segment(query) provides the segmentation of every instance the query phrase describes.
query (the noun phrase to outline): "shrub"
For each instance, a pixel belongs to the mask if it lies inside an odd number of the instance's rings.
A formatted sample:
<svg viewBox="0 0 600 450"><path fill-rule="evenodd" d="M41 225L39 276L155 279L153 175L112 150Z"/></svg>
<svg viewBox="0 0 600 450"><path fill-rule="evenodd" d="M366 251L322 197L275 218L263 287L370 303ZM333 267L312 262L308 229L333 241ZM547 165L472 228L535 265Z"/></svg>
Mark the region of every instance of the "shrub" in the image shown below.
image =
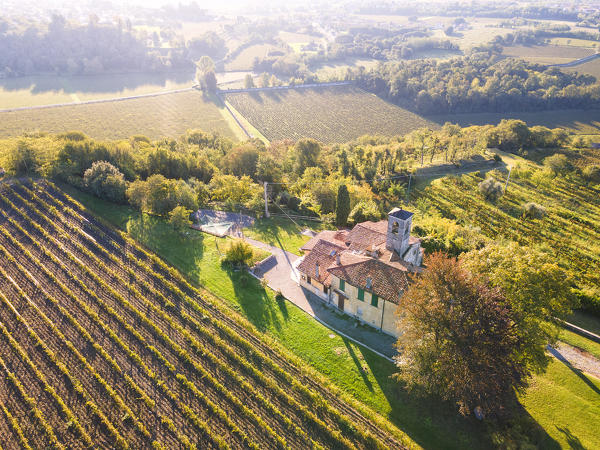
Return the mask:
<svg viewBox="0 0 600 450"><path fill-rule="evenodd" d="M539 204L532 202L530 202L523 205L522 204L523 216L532 219L540 219L546 216L547 212L545 208Z"/></svg>
<svg viewBox="0 0 600 450"><path fill-rule="evenodd" d="M377 221L381 218L381 214L377 207L377 205L374 201L370 200L371 201L362 201L357 204L352 210L349 217L349 222L354 224L363 222L368 221Z"/></svg>
<svg viewBox="0 0 600 450"><path fill-rule="evenodd" d="M498 182L492 178L489 178L479 183L478 187L480 191L486 200L494 202L498 200L503 194L503 189L502 184Z"/></svg>
<svg viewBox="0 0 600 450"><path fill-rule="evenodd" d="M226 251L223 261L235 265L247 265L252 258L253 254L252 247L247 243L241 240L234 240L229 246Z"/></svg>
<svg viewBox="0 0 600 450"><path fill-rule="evenodd" d="M104 161L98 161L93 163L91 167L85 171L83 179L85 187L96 196L114 202L121 203L125 201L125 194L127 187L123 174L118 169L108 162Z"/></svg>
<svg viewBox="0 0 600 450"><path fill-rule="evenodd" d="M7 157L7 164L6 168L8 172L17 176L20 176L28 174L36 174L39 172L40 164L39 157L36 151L24 140L20 140L17 146L9 150Z"/></svg>
<svg viewBox="0 0 600 450"><path fill-rule="evenodd" d="M552 170L556 174L563 174L569 171L572 167L566 156L563 154L555 154L545 158L543 164L547 167Z"/></svg>
<svg viewBox="0 0 600 450"><path fill-rule="evenodd" d="M169 222L173 228L177 231L182 231L187 228L192 224L190 217L192 211L182 206L176 206L169 214Z"/></svg>
<svg viewBox="0 0 600 450"><path fill-rule="evenodd" d="M588 181L596 183L600 183L600 166L596 165L592 165L584 168L582 172L583 177Z"/></svg>

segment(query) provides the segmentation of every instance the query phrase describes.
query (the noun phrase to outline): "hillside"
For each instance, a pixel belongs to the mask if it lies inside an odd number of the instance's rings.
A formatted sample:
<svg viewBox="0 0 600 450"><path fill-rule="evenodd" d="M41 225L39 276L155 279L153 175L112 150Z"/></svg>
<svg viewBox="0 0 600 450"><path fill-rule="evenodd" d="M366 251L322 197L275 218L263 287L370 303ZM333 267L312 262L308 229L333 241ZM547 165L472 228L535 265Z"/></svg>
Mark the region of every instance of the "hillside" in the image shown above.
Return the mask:
<svg viewBox="0 0 600 450"><path fill-rule="evenodd" d="M478 189L478 183L483 180L476 174L463 175L459 177L447 177L436 180L426 187L413 193L415 201L432 206L443 216L461 223L479 227L482 233L491 238L497 239L501 237L516 241L524 245L542 245L556 257L559 264L572 275L579 288L590 288L600 285L600 222L599 187L585 182L575 175L537 181L530 171L513 169L507 192L496 204L484 200ZM546 208L547 217L531 220L522 217L522 204L534 202ZM494 176L504 184L506 180L506 173L494 172Z"/></svg>
<svg viewBox="0 0 600 450"><path fill-rule="evenodd" d="M126 236L102 224L77 203L47 182L32 184L1 184L2 212L0 218L0 340L4 349L0 362L0 406L4 416L11 419L12 428L2 427L3 443L10 447L27 444L35 448L91 446L111 447L206 448L346 447L370 448L376 445L399 448L400 442L345 403L333 393L267 344L231 311L204 299L180 274Z"/></svg>

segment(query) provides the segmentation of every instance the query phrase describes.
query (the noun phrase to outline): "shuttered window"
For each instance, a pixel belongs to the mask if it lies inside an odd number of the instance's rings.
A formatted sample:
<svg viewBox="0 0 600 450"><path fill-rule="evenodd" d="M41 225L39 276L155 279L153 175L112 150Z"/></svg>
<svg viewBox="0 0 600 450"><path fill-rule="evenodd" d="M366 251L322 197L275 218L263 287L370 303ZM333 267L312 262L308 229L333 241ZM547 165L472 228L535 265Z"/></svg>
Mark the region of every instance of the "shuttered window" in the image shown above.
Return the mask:
<svg viewBox="0 0 600 450"><path fill-rule="evenodd" d="M375 307L378 307L378 296L376 294L372 294L371 297L371 305Z"/></svg>
<svg viewBox="0 0 600 450"><path fill-rule="evenodd" d="M340 291L345 291L345 281L341 279L340 278L339 287Z"/></svg>
<svg viewBox="0 0 600 450"><path fill-rule="evenodd" d="M364 301L364 290L360 288L358 288L358 299L362 301Z"/></svg>

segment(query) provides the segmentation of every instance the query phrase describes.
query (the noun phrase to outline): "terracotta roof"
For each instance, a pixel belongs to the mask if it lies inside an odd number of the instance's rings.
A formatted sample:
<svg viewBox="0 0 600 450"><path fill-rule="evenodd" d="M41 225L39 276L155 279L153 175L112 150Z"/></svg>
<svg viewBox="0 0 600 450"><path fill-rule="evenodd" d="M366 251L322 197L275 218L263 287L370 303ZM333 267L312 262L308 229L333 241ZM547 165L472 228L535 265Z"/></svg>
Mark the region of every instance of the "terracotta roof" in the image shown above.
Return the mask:
<svg viewBox="0 0 600 450"><path fill-rule="evenodd" d="M359 225L365 228L367 228L380 233L388 235L387 234L388 224L388 220L383 220L376 222L368 221L360 223Z"/></svg>
<svg viewBox="0 0 600 450"><path fill-rule="evenodd" d="M361 288L368 292L374 293L385 300L398 304L400 293L407 289L409 281L406 272L379 260L371 258L368 258L363 261L352 264L333 267L329 268L328 272L337 277L344 280L351 285ZM367 289L367 281L369 278L371 282L371 287Z"/></svg>
<svg viewBox="0 0 600 450"><path fill-rule="evenodd" d="M354 250L367 251L386 243L386 232L379 232L377 223L369 222L362 224L357 224L348 234L346 238L346 243L350 249Z"/></svg>
<svg viewBox="0 0 600 450"><path fill-rule="evenodd" d="M308 241L302 246L300 250L307 251L311 251L316 244L320 240L324 240L335 244L340 246L345 247L345 242L348 231L344 230L339 231L337 230L325 230L320 232L315 236Z"/></svg>
<svg viewBox="0 0 600 450"><path fill-rule="evenodd" d="M337 255L343 252L344 248L327 241L320 239L313 247L309 254L305 256L301 263L298 265L297 270L326 285L330 285L330 275L327 269L336 263L336 259ZM317 275L317 263L319 267L318 276Z"/></svg>

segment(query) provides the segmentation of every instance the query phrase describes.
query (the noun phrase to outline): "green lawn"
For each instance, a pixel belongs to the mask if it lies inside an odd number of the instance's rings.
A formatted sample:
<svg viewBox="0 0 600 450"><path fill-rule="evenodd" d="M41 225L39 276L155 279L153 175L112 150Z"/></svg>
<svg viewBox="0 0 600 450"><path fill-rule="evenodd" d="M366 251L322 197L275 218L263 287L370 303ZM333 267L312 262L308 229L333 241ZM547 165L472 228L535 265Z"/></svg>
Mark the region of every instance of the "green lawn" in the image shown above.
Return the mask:
<svg viewBox="0 0 600 450"><path fill-rule="evenodd" d="M435 398L419 398L409 393L390 377L396 371L393 364L332 332L286 301L277 301L273 292L262 287L258 281L241 272L228 271L219 262L219 252L223 251L226 241L199 233L177 236L163 220L140 214L128 207L104 202L68 187L69 192L93 212L128 232L133 237L157 253L193 281L202 285L248 319L262 332L274 338L288 349L329 378L335 385L388 418L419 445L428 448L490 448L497 442L512 443L526 439L544 448L558 448L557 444L566 445L566 436L556 428L570 430L586 446L597 447L600 443L591 431L597 421L599 411L593 400L600 398L596 392L583 390L580 376L558 363L553 362L549 373L536 377L534 386L522 400L525 409L508 431L503 429L494 432L491 425L479 423L473 419L460 417L452 406ZM259 221L253 231L255 237L266 236L283 242L285 248L299 245L289 226L269 227L266 222ZM553 399L556 391L562 395L561 413L556 419L557 411L549 410L542 399ZM578 414L583 410L589 411L584 415Z"/></svg>
<svg viewBox="0 0 600 450"><path fill-rule="evenodd" d="M299 221L293 222L287 218L278 217L274 217L268 219L264 218L257 220L251 228L244 230L244 235L249 238L259 240L278 247L295 254L300 255L300 248L311 238L300 234L306 227L318 232L326 226L320 222L314 221Z"/></svg>
<svg viewBox="0 0 600 450"><path fill-rule="evenodd" d="M580 449L587 449L600 448L600 436L598 432L600 420L600 381L584 374L556 360L552 360L545 375L535 376L531 386L527 391L527 395L522 398L522 404L535 421L563 448Z"/></svg>
<svg viewBox="0 0 600 450"><path fill-rule="evenodd" d="M561 330L559 339L564 342L570 345L577 347L586 351L595 357L600 359L600 343L595 342L569 330L564 329Z"/></svg>

